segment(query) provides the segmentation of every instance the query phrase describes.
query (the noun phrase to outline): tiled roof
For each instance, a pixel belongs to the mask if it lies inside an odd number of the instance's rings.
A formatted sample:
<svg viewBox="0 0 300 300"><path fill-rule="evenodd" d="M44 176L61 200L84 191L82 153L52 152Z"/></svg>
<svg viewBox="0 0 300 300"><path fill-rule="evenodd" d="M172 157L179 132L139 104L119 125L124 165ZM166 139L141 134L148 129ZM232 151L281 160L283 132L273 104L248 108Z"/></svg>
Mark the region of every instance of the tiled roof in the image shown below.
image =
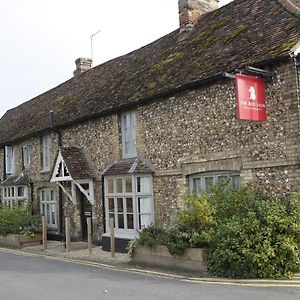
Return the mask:
<svg viewBox="0 0 300 300"><path fill-rule="evenodd" d="M64 147L62 148L61 149L61 154L65 163L70 174L73 179L87 179L95 177L94 173L87 160L82 150L78 148L74 147Z"/></svg>
<svg viewBox="0 0 300 300"><path fill-rule="evenodd" d="M152 165L147 160L140 157L123 159L120 160L115 162L104 170L101 174L107 176L110 175L128 174L153 173L154 169Z"/></svg>
<svg viewBox="0 0 300 300"><path fill-rule="evenodd" d="M15 176L15 175L10 176L0 184L3 186L17 186L28 185L30 182L30 180L27 175L20 174L19 176Z"/></svg>
<svg viewBox="0 0 300 300"><path fill-rule="evenodd" d="M300 19L299 15L294 14L281 4L289 0L237 0L217 10L202 16L189 37L182 42L178 42L179 29L135 51L102 64L7 112L0 121L0 145L49 129L48 114L51 108L54 112L56 126L62 126L88 118L112 112L141 102L194 82L202 82L207 79L219 76L225 71L229 71L239 67L256 64L288 56L290 50L300 39ZM299 0L293 0L294 4Z"/></svg>

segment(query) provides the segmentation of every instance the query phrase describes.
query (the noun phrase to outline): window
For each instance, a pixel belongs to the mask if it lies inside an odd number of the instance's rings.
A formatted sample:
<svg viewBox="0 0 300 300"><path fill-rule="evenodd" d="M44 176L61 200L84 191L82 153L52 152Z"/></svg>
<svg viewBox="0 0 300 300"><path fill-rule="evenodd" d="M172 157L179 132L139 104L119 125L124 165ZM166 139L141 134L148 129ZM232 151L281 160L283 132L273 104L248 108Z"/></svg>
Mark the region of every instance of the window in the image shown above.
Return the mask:
<svg viewBox="0 0 300 300"><path fill-rule="evenodd" d="M20 204L26 202L28 198L28 187L26 186L7 186L2 188L2 192L3 202L7 204L10 207L12 207L14 203Z"/></svg>
<svg viewBox="0 0 300 300"><path fill-rule="evenodd" d="M44 135L42 139L42 163L43 171L49 171L50 169L50 136L48 135Z"/></svg>
<svg viewBox="0 0 300 300"><path fill-rule="evenodd" d="M135 112L130 112L123 114L121 118L122 137L123 157L132 157L136 156L136 116Z"/></svg>
<svg viewBox="0 0 300 300"><path fill-rule="evenodd" d="M45 188L40 190L40 209L41 213L43 216L47 216L48 226L50 228L56 228L57 224L56 202L56 195L54 190L50 188Z"/></svg>
<svg viewBox="0 0 300 300"><path fill-rule="evenodd" d="M13 147L11 146L5 146L5 158L6 166L5 164L6 169L6 173L9 174L14 174L15 169L14 152Z"/></svg>
<svg viewBox="0 0 300 300"><path fill-rule="evenodd" d="M28 168L30 166L31 160L31 147L29 146L23 146L22 149L22 155L23 165L23 169Z"/></svg>
<svg viewBox="0 0 300 300"><path fill-rule="evenodd" d="M154 222L153 209L153 202L152 179L152 175L145 175L141 176L113 176L105 177L105 204L106 224L107 232L109 232L109 219L113 217L116 231L116 235L120 237L125 236L130 237L134 237L139 230L150 225Z"/></svg>
<svg viewBox="0 0 300 300"><path fill-rule="evenodd" d="M227 172L225 171L223 172L219 172L201 173L189 176L189 187L190 193L202 194L201 193L201 192L210 190L212 186L219 182L227 182L231 184L234 190L238 190L240 187L240 177L239 173L230 171Z"/></svg>

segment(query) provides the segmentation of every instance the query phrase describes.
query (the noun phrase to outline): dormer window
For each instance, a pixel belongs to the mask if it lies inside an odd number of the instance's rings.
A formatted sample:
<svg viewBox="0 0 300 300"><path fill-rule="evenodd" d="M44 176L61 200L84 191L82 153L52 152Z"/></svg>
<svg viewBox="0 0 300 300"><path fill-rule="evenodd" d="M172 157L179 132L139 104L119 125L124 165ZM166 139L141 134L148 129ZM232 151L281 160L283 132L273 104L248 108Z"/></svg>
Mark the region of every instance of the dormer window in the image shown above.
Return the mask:
<svg viewBox="0 0 300 300"><path fill-rule="evenodd" d="M123 156L124 158L135 157L137 153L136 152L136 116L135 112L126 112L128 113L124 113L121 117L122 140Z"/></svg>
<svg viewBox="0 0 300 300"><path fill-rule="evenodd" d="M5 146L5 160L6 174L14 174L15 170L15 166L14 151L12 146Z"/></svg>

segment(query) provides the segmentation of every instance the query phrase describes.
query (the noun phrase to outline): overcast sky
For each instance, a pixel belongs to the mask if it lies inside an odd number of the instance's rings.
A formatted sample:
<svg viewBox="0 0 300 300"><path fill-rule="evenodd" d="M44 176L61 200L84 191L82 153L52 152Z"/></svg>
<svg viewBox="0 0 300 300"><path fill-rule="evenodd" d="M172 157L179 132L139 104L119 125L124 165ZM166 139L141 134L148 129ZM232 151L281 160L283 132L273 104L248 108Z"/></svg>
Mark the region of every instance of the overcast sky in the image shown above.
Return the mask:
<svg viewBox="0 0 300 300"><path fill-rule="evenodd" d="M2 0L1 5L0 31L1 51L0 94L0 116L10 109L56 86L72 77L77 57L91 57L91 41L90 36L100 30L93 38L93 52L94 66L116 57L122 55L149 43L162 36L178 28L178 0L43 0ZM233 0L221 0L221 6L231 1Z"/></svg>

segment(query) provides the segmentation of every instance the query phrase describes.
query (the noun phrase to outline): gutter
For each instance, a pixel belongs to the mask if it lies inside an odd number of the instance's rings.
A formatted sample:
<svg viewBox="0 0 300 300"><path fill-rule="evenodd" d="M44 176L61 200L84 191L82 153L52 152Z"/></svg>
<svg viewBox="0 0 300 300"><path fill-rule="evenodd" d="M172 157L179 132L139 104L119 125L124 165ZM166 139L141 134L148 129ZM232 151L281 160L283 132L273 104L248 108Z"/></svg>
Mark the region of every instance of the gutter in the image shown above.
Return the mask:
<svg viewBox="0 0 300 300"><path fill-rule="evenodd" d="M155 100L167 98L183 91L195 89L202 86L214 83L218 81L226 79L224 76L224 71L215 75L190 82L183 85L180 85L165 91L153 95L138 99L129 103L87 116L81 117L71 121L61 124L57 124L55 127L56 131L88 120L92 120L97 118L102 117L108 116L114 113L119 113L125 110L131 109L141 105ZM26 139L52 131L51 127L48 127L27 135L23 136L20 138L15 139L0 143L0 147L8 145L22 141ZM261 67L276 63L287 61L291 59L289 52L276 58L268 60L253 64L253 66L257 67ZM233 72L237 67L226 71L227 73ZM241 65L239 67L245 67L247 66Z"/></svg>

